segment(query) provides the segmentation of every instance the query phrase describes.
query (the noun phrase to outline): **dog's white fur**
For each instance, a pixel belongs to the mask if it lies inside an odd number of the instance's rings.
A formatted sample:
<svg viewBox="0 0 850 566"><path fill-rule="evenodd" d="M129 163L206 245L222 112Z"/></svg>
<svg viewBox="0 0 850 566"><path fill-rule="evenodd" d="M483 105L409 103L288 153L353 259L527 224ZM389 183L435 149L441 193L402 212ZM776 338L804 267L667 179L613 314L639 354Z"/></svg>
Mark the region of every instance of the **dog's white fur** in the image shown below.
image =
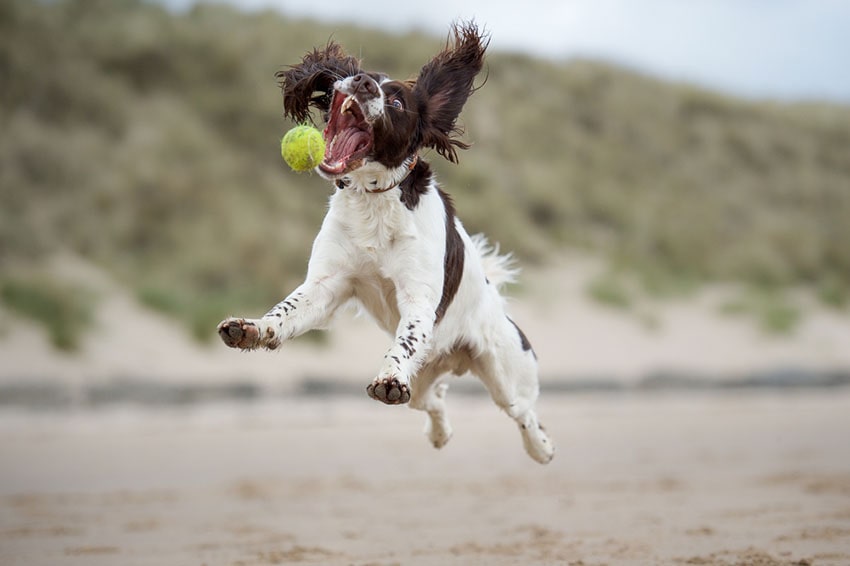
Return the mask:
<svg viewBox="0 0 850 566"><path fill-rule="evenodd" d="M554 452L553 446L539 424L534 407L538 394L537 362L533 351L523 350L517 329L507 317L498 287L514 275L504 256L495 255L483 237L470 238L458 219L455 224L465 247L464 269L458 292L440 323L434 326L435 312L441 297L446 230L446 211L436 186L432 186L412 212L399 200L398 187L382 193L368 193L374 179L388 176L379 164L371 163L350 174L350 185L332 195L329 210L314 244L305 282L261 319L244 321L256 325L263 345L276 347L279 342L328 325L337 309L353 300L395 339L384 357L376 381L391 377L411 386L410 407L428 412L426 433L435 447L442 447L451 437L451 428L445 413L446 374L472 372L482 380L496 404L519 424L527 453L538 462L549 462ZM419 347L407 360L401 343L410 324L416 327Z"/></svg>
<svg viewBox="0 0 850 566"><path fill-rule="evenodd" d="M535 414L538 385L536 356L515 324L508 318L499 287L514 277L509 258L498 254L482 236L470 237L458 219L454 226L463 244L464 262L458 290L441 320L436 320L444 283L448 208L433 178L413 208L402 203L400 184L410 172L411 159L392 169L367 158L361 167L347 173L330 201L328 212L313 247L305 282L260 319L226 319L219 327L220 332L234 326L256 338L249 345L228 343L237 347L276 347L282 342L315 328L326 327L341 306L354 302L394 339L383 358L372 387L392 382L409 393L409 407L427 412L426 433L435 448L443 447L453 433L446 415L446 375L471 372L482 380L496 404L519 424L526 452L541 464L550 461L555 450ZM383 98L368 111L383 113ZM335 89L345 91L343 80Z"/></svg>

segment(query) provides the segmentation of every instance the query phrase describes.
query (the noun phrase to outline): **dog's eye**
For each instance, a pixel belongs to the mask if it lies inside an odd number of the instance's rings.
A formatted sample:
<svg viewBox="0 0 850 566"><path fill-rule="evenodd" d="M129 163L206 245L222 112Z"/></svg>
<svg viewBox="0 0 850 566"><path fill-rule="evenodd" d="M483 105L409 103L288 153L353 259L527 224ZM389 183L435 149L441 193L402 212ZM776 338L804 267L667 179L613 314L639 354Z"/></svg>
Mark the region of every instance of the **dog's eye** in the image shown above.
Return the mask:
<svg viewBox="0 0 850 566"><path fill-rule="evenodd" d="M404 109L404 105L401 99L397 98L393 98L392 100L391 98L390 104L395 108L399 110L403 110Z"/></svg>

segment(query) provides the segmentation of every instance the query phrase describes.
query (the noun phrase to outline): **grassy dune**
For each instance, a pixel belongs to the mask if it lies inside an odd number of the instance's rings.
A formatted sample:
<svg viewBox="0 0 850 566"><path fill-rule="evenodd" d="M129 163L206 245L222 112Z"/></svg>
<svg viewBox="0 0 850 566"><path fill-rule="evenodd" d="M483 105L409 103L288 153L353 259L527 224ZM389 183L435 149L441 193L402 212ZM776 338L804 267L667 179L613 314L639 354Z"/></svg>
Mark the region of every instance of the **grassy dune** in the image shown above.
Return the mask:
<svg viewBox="0 0 850 566"><path fill-rule="evenodd" d="M198 337L210 336L210 327L225 314L262 310L300 279L331 188L316 176L289 173L279 156L278 139L292 125L284 121L273 73L332 36L364 59L364 66L402 77L413 76L445 39L416 35L403 36L288 19L273 12L243 14L225 6L205 5L180 15L133 0L10 1L0 5L0 189L0 277L6 289L19 289L22 269L37 279L39 261L58 251L84 256L132 287L144 303L182 318ZM741 282L762 298L729 307L746 311L791 287L807 287L829 305L844 306L850 291L850 111L842 106L745 101L684 85L666 83L622 69L590 61L553 62L495 52L488 58L487 83L469 102L462 119L473 148L453 167L430 155L470 231L485 231L528 263L543 262L568 247L607 257L612 269L590 292L600 300L627 306L634 295L680 293L707 282ZM54 280L50 297L68 296ZM13 306L19 293L6 291L3 299Z"/></svg>

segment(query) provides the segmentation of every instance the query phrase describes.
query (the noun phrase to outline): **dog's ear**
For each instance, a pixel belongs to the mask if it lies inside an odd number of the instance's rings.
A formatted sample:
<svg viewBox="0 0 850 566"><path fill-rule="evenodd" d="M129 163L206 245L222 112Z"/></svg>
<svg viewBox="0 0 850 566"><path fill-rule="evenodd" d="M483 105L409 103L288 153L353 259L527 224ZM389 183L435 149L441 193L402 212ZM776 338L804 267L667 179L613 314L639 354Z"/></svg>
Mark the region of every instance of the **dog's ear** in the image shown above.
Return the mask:
<svg viewBox="0 0 850 566"><path fill-rule="evenodd" d="M333 86L335 81L358 74L360 70L360 60L346 54L342 47L330 40L324 49L315 49L304 56L301 62L275 74L283 94L284 115L299 123L313 119L310 115L310 104L324 113L328 112L332 102Z"/></svg>
<svg viewBox="0 0 850 566"><path fill-rule="evenodd" d="M473 87L473 81L483 66L484 54L489 42L487 35L480 33L474 21L462 24L456 24L444 50L422 68L414 86L414 94L419 103L419 112L422 125L421 142L423 146L433 148L441 155L453 163L458 161L456 148L467 149L469 145L453 137L463 133L456 125L456 121L468 97L477 89Z"/></svg>

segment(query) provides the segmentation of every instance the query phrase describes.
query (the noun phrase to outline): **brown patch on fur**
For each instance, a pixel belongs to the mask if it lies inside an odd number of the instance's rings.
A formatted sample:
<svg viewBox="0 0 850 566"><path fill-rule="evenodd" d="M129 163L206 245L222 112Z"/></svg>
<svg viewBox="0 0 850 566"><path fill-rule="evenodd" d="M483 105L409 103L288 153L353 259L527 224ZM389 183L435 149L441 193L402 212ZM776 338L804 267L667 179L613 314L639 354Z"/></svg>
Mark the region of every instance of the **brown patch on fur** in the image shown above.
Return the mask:
<svg viewBox="0 0 850 566"><path fill-rule="evenodd" d="M441 299L436 311L435 324L439 323L445 314L459 288L464 268L465 252L464 243L456 228L455 219L455 210L453 202L450 196L441 190L438 191L444 203L446 215L446 246L444 258L444 279Z"/></svg>
<svg viewBox="0 0 850 566"><path fill-rule="evenodd" d="M323 50L315 49L304 56L299 64L291 66L286 70L275 73L283 95L284 114L297 123L301 123L307 120L313 121L310 115L310 105L314 106L324 113L329 111L333 95L333 86L336 80L358 74L360 70L360 62L357 58L347 55L342 47L330 40Z"/></svg>
<svg viewBox="0 0 850 566"><path fill-rule="evenodd" d="M473 85L474 78L483 67L484 55L489 43L488 37L480 32L474 22L454 26L453 33L444 50L423 67L413 89L414 96L420 103L418 110L423 127L421 139L422 146L434 148L438 154L452 162L457 163L457 148L466 149L470 146L454 137L461 134L463 130L456 125L456 121L467 99L476 89Z"/></svg>
<svg viewBox="0 0 850 566"><path fill-rule="evenodd" d="M430 165L426 162L419 159L410 174L400 183L401 194L400 199L408 210L414 210L418 204L421 196L427 193L429 189L431 178L431 172Z"/></svg>
<svg viewBox="0 0 850 566"><path fill-rule="evenodd" d="M530 351L534 354L536 359L536 354L533 349L528 339L524 333L513 320L508 317L509 322L514 326L517 331L519 335L523 350L526 351Z"/></svg>

